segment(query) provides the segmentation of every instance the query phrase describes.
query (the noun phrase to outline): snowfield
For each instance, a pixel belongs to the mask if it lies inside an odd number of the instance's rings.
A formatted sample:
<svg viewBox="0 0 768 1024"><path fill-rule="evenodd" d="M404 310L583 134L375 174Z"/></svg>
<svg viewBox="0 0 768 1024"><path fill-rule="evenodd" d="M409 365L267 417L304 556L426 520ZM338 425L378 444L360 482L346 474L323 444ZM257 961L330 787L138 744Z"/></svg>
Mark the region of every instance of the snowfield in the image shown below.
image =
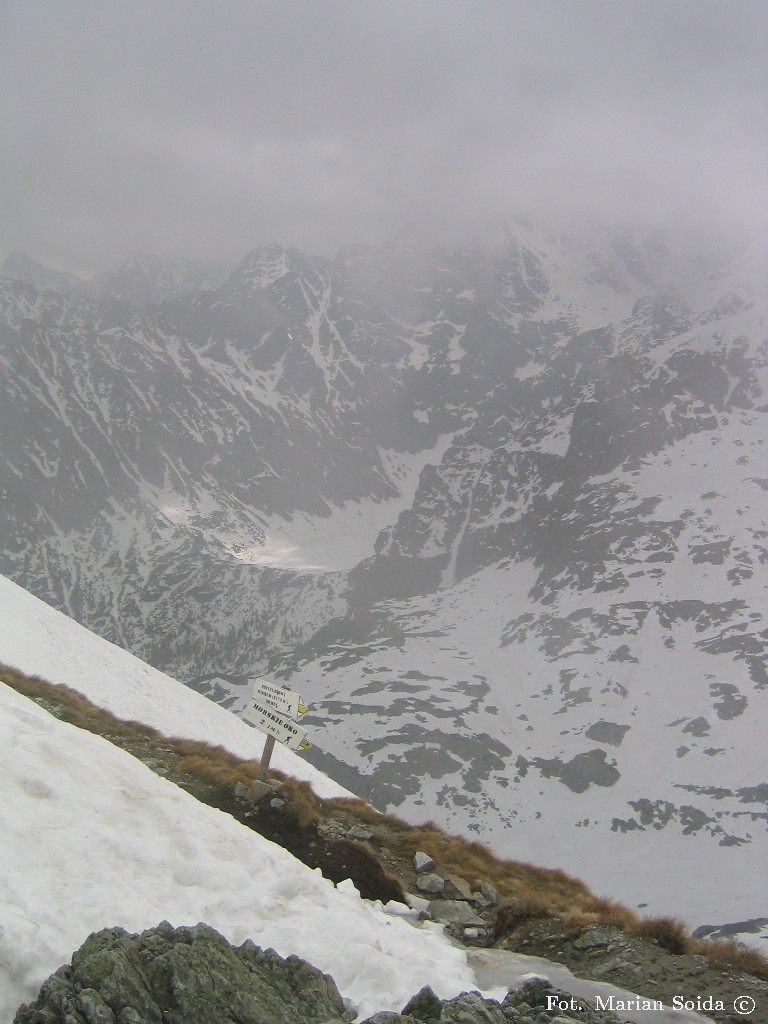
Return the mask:
<svg viewBox="0 0 768 1024"><path fill-rule="evenodd" d="M0 835L0 1024L10 1024L20 1003L34 1001L43 981L69 959L91 932L116 925L136 933L166 920L176 927L205 921L236 945L249 939L284 956L295 953L333 977L349 1009L362 1018L380 1010L398 1010L426 983L443 999L480 986L463 950L450 945L439 925L417 921L415 913L403 905L364 901L349 880L336 886L280 848L219 811L201 803L107 740L62 722L0 681ZM242 756L252 756L255 732L227 711L95 635L0 576L0 662L72 686L119 716L143 721L170 733L221 743ZM507 952L495 969L474 956L483 974L484 996L497 999L535 973L586 998L630 995L604 983L575 980L559 964ZM275 764L308 782L325 797L348 792L285 748L275 748ZM637 1024L707 1024L697 1013L667 1011L650 1017L642 1011L626 1016Z"/></svg>
<svg viewBox="0 0 768 1024"><path fill-rule="evenodd" d="M464 953L448 944L438 926L408 924L402 905L389 912L361 899L350 881L337 887L284 850L216 810L202 804L102 738L65 724L3 684L0 688L0 742L3 788L0 804L0 875L11 883L0 892L0 1024L9 1024L20 1002L34 999L42 982L72 954L92 931L117 925L138 932L166 919L176 926L204 921L238 945L248 938L285 956L294 952L333 977L351 1008L364 1017L380 1009L399 1009L428 979L444 998L476 986ZM72 687L121 717L143 721L166 733L220 743L241 757L259 755L262 736L229 712L92 633L0 577L0 662ZM316 792L325 797L351 795L293 753L276 744L272 765L311 783Z"/></svg>
<svg viewBox="0 0 768 1024"><path fill-rule="evenodd" d="M464 952L449 945L434 924L416 927L361 898L350 882L335 886L280 847L245 828L225 814L202 804L105 740L61 722L5 685L0 693L0 747L3 751L3 797L0 803L0 874L11 883L0 895L0 1021L7 1024L22 1001L33 1001L42 982L95 930L116 925L138 932L167 919L175 926L206 922L236 945L248 938L285 956L295 953L333 976L350 1009L367 1016L379 1009L399 1009L428 980L445 998L476 986Z"/></svg>
<svg viewBox="0 0 768 1024"><path fill-rule="evenodd" d="M152 726L167 735L199 740L222 746L242 758L260 757L265 738L235 715L118 647L99 637L36 598L4 577L0 577L0 662L55 683L67 685L88 697L92 702L122 718L139 721ZM276 745L270 766L309 783L322 798L354 795L282 745Z"/></svg>

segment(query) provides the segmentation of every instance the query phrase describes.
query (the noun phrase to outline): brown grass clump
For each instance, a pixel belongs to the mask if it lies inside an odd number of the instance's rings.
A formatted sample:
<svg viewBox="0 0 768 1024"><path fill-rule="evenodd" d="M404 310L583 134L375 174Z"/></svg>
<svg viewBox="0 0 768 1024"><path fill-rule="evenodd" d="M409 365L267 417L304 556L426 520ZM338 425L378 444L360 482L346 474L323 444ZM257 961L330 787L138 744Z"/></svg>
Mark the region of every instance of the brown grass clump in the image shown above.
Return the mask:
<svg viewBox="0 0 768 1024"><path fill-rule="evenodd" d="M634 912L618 903L607 899L593 897L584 903L582 908L574 908L567 912L562 919L563 928L566 934L571 938L575 937L588 927L592 925L611 926L622 930L629 934L634 934L640 920Z"/></svg>
<svg viewBox="0 0 768 1024"><path fill-rule="evenodd" d="M768 957L757 950L737 940L729 939L704 940L691 938L687 940L687 952L705 956L709 961L711 965L753 975L768 981Z"/></svg>
<svg viewBox="0 0 768 1024"><path fill-rule="evenodd" d="M641 919L631 930L631 934L654 941L662 948L675 955L680 955L688 952L690 940L684 923L678 919L663 916Z"/></svg>
<svg viewBox="0 0 768 1024"><path fill-rule="evenodd" d="M249 787L255 779L259 764L257 760L242 761L220 748L214 748L215 753L211 755L206 753L192 753L182 757L178 765L179 770L200 780L216 785L232 788L239 782ZM221 756L220 750L225 756Z"/></svg>
<svg viewBox="0 0 768 1024"><path fill-rule="evenodd" d="M632 910L613 900L601 897L591 896L585 905L585 913L597 915L600 924L617 927L631 934L638 925L640 920Z"/></svg>
<svg viewBox="0 0 768 1024"><path fill-rule="evenodd" d="M308 782L288 776L278 770L269 773L281 781L281 796L285 795L292 814L296 817L300 826L306 828L319 822L322 817L322 809L324 801L315 794Z"/></svg>
<svg viewBox="0 0 768 1024"><path fill-rule="evenodd" d="M544 900L533 898L528 900L522 899L515 899L499 907L493 925L493 939L496 941L516 931L520 924L526 921L539 918L547 918L551 916L550 908Z"/></svg>
<svg viewBox="0 0 768 1024"><path fill-rule="evenodd" d="M583 930L591 925L596 925L602 923L602 919L598 913L578 910L571 910L562 918L563 929L566 935L570 938L576 938Z"/></svg>
<svg viewBox="0 0 768 1024"><path fill-rule="evenodd" d="M240 759L221 746L193 739L171 738L168 742L179 756L178 770L199 780L214 785L232 788L238 783L249 786L254 782L259 766L258 759Z"/></svg>
<svg viewBox="0 0 768 1024"><path fill-rule="evenodd" d="M413 828L402 819L392 814L378 811L365 801L357 797L335 797L323 801L324 808L330 813L334 811L340 811L350 813L361 822L373 826L385 826L395 832L405 834Z"/></svg>

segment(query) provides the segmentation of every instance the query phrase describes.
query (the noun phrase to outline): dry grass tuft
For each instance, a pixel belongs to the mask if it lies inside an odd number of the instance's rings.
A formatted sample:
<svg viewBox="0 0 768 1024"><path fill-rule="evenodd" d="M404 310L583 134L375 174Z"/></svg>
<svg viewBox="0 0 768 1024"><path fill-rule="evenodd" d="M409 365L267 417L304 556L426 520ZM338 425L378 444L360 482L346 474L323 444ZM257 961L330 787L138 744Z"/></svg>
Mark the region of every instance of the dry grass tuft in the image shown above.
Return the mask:
<svg viewBox="0 0 768 1024"><path fill-rule="evenodd" d="M704 940L691 938L687 940L687 952L705 956L713 966L753 975L768 982L768 957L757 950L737 940L729 939Z"/></svg>
<svg viewBox="0 0 768 1024"><path fill-rule="evenodd" d="M288 806L302 828L306 828L319 822L322 817L322 806L324 802L312 790L310 783L286 775L282 772L277 770L269 773L281 781L281 796L287 797Z"/></svg>
<svg viewBox="0 0 768 1024"><path fill-rule="evenodd" d="M678 919L667 917L653 917L640 920L631 930L631 934L654 941L662 948L675 955L687 953L690 941L684 923Z"/></svg>
<svg viewBox="0 0 768 1024"><path fill-rule="evenodd" d="M617 927L631 934L639 924L640 920L632 910L613 900L601 897L591 896L584 907L584 913L597 915L600 924Z"/></svg>
<svg viewBox="0 0 768 1024"><path fill-rule="evenodd" d="M181 758L177 767L180 771L202 781L215 785L232 788L239 782L247 786L251 785L256 776L259 764L257 760L242 761L220 748L214 748L215 753L191 753Z"/></svg>
<svg viewBox="0 0 768 1024"><path fill-rule="evenodd" d="M603 923L601 916L597 913L573 909L562 918L563 930L569 938L576 938L586 927Z"/></svg>
<svg viewBox="0 0 768 1024"><path fill-rule="evenodd" d="M335 797L323 801L324 808L328 814L338 811L349 813L355 816L360 822L374 826L384 826L396 833L406 834L412 827L402 819L392 814L378 811L365 801L356 797Z"/></svg>
<svg viewBox="0 0 768 1024"><path fill-rule="evenodd" d="M515 932L521 923L526 921L539 918L547 918L552 915L546 900L534 899L515 899L499 907L493 925L493 937L495 941Z"/></svg>

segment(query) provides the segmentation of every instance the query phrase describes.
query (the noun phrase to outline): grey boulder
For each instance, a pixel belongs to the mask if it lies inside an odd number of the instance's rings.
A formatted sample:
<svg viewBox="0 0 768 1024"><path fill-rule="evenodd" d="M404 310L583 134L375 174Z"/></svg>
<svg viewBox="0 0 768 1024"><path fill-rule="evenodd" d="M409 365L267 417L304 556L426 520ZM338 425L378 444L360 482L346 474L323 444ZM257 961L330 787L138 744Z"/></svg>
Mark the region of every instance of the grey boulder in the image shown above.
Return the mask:
<svg viewBox="0 0 768 1024"><path fill-rule="evenodd" d="M232 946L219 933L204 924L176 929L166 922L137 936L117 927L92 934L72 957L71 964L58 969L43 985L35 1003L19 1008L12 1024L169 1024L233 1024L318 1024L344 1017L344 1004L333 980L297 957L282 958L272 950L263 951L248 940L239 947Z"/></svg>
<svg viewBox="0 0 768 1024"><path fill-rule="evenodd" d="M429 855L421 851L417 851L413 859L415 871L420 874L430 871L435 867L435 862Z"/></svg>
<svg viewBox="0 0 768 1024"><path fill-rule="evenodd" d="M435 873L421 874L416 881L417 888L423 892L434 893L438 893L443 891L445 887L445 880Z"/></svg>

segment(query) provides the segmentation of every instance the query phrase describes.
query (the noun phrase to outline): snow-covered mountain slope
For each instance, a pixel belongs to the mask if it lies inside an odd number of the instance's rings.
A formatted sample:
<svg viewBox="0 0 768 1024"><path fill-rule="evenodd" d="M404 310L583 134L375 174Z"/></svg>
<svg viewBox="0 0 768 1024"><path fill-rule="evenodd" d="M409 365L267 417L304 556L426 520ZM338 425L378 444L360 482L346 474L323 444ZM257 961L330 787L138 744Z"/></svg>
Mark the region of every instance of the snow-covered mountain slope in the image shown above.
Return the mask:
<svg viewBox="0 0 768 1024"><path fill-rule="evenodd" d="M0 681L0 830L0 874L6 881L0 892L0 1024L10 1024L19 1003L34 999L42 982L94 931L107 926L139 931L166 920L177 926L205 921L237 944L248 938L283 955L299 955L333 976L350 1010L360 1018L378 1010L398 1009L426 983L443 998L479 987L464 951L445 940L440 926L416 921L416 913L394 902L385 907L362 900L350 882L334 885L278 847L221 812L202 804L102 737L68 726ZM223 722L234 718L168 677L160 681L157 673L5 582L0 658L75 684L97 703L152 723L164 722L188 735L251 752L242 740L243 727L229 730ZM486 996L498 999L532 975L543 976L584 1000L613 996L635 1006L635 996L607 984L574 979L562 966L539 958L503 953L498 968L482 970ZM697 1024L705 1019L693 1011L666 1010L656 1014L661 1024ZM306 776L317 791L330 796L345 792L312 768ZM300 776L305 767L296 759L282 766ZM642 1009L626 1018L640 1024L646 1019Z"/></svg>
<svg viewBox="0 0 768 1024"><path fill-rule="evenodd" d="M379 603L358 634L326 634L319 649L305 648L289 670L274 673L275 680L302 678L314 704L309 719L321 750L314 760L333 773L340 763L357 765L359 791L378 806L393 806L410 821L436 818L452 830L473 833L502 855L575 872L597 892L654 914L676 914L695 926L764 917L766 860L764 735L768 694L752 687L745 668L734 660L729 676L712 673L712 654L696 645L717 635L685 615L670 644L674 624L661 602L622 609L607 601L559 618L532 602L524 627L544 630L555 646L549 650L504 638L520 624L509 622L509 607L526 598L537 575L533 565L486 568L440 595ZM612 644L603 654L600 629L606 625ZM703 617L713 610L696 606Z"/></svg>
<svg viewBox="0 0 768 1024"><path fill-rule="evenodd" d="M0 683L0 747L3 752L0 861L3 877L13 882L0 893L0 1022L9 1024L21 1001L32 1001L45 978L68 959L92 931L118 925L137 932L168 919L173 925L208 923L238 945L247 938L282 955L297 954L333 976L351 1009L365 1016L380 1009L399 1009L427 980L445 997L475 986L464 952L452 947L435 926L414 926L362 899L350 882L334 885L281 849L221 812L205 806L105 740L63 723Z"/></svg>
<svg viewBox="0 0 768 1024"><path fill-rule="evenodd" d="M98 636L34 597L4 577L0 577L0 663L72 688L85 695L95 704L122 718L149 724L167 735L200 740L220 745L241 758L260 757L265 737L234 714ZM354 795L283 745L276 743L271 762L272 766L294 777L308 781L318 795L326 798Z"/></svg>
<svg viewBox="0 0 768 1024"><path fill-rule="evenodd" d="M375 803L477 833L501 851L578 871L601 892L706 925L766 916L759 866L768 842L768 771L761 734L768 685L766 401L768 386L764 254L689 256L662 239L612 232L589 238L555 237L521 224L497 228L490 237L448 245L411 230L380 247L344 249L333 262L272 246L254 250L219 288L155 304L116 302L38 276L0 280L2 362L6 394L0 412L5 573L41 598L235 710L243 705L248 675L267 674L304 693L316 713L313 760L343 782L361 776Z"/></svg>

